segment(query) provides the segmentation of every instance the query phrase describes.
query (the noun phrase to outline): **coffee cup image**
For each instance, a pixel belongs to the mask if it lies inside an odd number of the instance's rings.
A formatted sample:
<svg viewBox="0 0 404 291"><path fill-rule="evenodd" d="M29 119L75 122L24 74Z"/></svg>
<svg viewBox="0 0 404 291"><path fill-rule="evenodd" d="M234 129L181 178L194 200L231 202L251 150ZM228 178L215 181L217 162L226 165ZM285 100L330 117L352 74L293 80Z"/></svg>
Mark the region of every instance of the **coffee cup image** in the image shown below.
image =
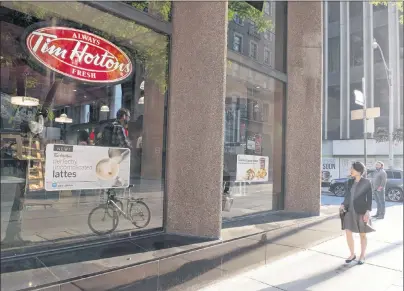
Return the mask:
<svg viewBox="0 0 404 291"><path fill-rule="evenodd" d="M99 161L96 166L96 174L99 180L100 185L104 187L116 187L127 186L127 181L124 181L119 177L120 163L124 160L130 156L130 150L126 149L113 148L109 148L108 153L108 158L105 158Z"/></svg>
<svg viewBox="0 0 404 291"><path fill-rule="evenodd" d="M99 161L96 166L96 173L97 177L101 180L110 181L114 180L117 176L119 172L119 165L115 160L108 158L106 158Z"/></svg>

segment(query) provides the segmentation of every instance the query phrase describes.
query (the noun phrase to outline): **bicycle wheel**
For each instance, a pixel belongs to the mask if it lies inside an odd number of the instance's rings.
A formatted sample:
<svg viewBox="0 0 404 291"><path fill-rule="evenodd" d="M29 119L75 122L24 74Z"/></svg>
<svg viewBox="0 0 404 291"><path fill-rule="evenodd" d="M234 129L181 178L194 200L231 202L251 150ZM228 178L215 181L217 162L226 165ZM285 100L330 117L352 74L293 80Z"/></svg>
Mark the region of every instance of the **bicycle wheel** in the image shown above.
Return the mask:
<svg viewBox="0 0 404 291"><path fill-rule="evenodd" d="M119 221L119 217L115 209L112 205L107 205L103 204L93 209L90 213L88 217L88 225L91 230L95 233L99 235L104 235L112 233L117 227Z"/></svg>
<svg viewBox="0 0 404 291"><path fill-rule="evenodd" d="M147 204L141 201L136 201L138 202L131 203L129 214L132 220L132 223L138 228L143 228L147 226L150 222L151 218L151 212Z"/></svg>

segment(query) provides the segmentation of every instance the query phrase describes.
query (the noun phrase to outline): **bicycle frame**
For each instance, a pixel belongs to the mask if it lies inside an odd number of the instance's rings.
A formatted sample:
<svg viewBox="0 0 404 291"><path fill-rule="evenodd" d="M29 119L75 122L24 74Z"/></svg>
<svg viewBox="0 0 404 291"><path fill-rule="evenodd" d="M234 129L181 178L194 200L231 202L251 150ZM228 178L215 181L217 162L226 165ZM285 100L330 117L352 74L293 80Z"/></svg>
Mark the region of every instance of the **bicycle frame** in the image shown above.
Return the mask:
<svg viewBox="0 0 404 291"><path fill-rule="evenodd" d="M115 203L114 199L111 199L111 197L108 197L107 200L107 205L110 204L112 204L114 208L118 210L124 217L132 223L133 223L133 221L131 217L122 209ZM128 211L129 207L129 203L135 203L139 201L143 201L143 199L141 198L133 199L135 198L125 198L121 200L126 200L126 211Z"/></svg>
<svg viewBox="0 0 404 291"><path fill-rule="evenodd" d="M124 210L120 209L120 207L116 204L114 200L110 199L107 200L107 206L109 203L113 205L115 209L119 211L124 217L132 223L133 223L133 221L127 214ZM128 210L128 205L127 208Z"/></svg>

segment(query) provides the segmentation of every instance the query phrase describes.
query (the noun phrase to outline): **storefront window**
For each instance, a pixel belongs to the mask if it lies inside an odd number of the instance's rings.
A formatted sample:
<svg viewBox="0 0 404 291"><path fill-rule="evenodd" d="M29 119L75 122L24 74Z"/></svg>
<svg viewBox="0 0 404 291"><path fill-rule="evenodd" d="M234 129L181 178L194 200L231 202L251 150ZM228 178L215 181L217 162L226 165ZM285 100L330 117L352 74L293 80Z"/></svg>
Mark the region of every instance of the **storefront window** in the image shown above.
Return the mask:
<svg viewBox="0 0 404 291"><path fill-rule="evenodd" d="M233 198L233 204L229 212L223 212L224 218L232 218L276 209L280 207L282 176L282 163L283 147L282 142L284 97L284 83L254 71L247 67L233 62L228 65L227 78L225 117L224 169L223 175L225 186L223 190Z"/></svg>
<svg viewBox="0 0 404 291"><path fill-rule="evenodd" d="M165 100L167 87L168 37L129 20L122 19L92 7L84 2L1 2L1 229L2 251L34 246L55 246L73 241L93 240L133 235L139 230L156 229L163 227L163 173ZM104 207L98 212L93 209Z"/></svg>

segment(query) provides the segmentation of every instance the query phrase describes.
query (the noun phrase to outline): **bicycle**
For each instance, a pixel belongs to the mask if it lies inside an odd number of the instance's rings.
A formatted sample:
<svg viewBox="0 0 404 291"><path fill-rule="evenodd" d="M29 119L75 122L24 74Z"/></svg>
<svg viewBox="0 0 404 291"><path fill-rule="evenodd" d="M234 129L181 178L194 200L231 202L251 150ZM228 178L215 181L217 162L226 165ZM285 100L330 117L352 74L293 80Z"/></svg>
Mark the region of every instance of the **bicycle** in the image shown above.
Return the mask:
<svg viewBox="0 0 404 291"><path fill-rule="evenodd" d="M131 197L122 199L127 201L126 206L126 213L123 209L123 205L122 201L117 198L116 194L114 189L107 189L107 200L105 204L102 204L96 207L89 213L88 220L88 225L91 230L95 233L99 235L104 235L112 233L117 227L119 223L119 217L122 216L128 220L136 227L140 229L146 227L150 223L151 217L151 212L149 208L145 202L143 202L143 198L133 198ZM98 230L97 227L99 224L95 221L95 217L96 213L102 216L101 221L106 222L108 226L110 222L112 227L108 227L107 230ZM141 221L135 220L135 217L140 217Z"/></svg>

